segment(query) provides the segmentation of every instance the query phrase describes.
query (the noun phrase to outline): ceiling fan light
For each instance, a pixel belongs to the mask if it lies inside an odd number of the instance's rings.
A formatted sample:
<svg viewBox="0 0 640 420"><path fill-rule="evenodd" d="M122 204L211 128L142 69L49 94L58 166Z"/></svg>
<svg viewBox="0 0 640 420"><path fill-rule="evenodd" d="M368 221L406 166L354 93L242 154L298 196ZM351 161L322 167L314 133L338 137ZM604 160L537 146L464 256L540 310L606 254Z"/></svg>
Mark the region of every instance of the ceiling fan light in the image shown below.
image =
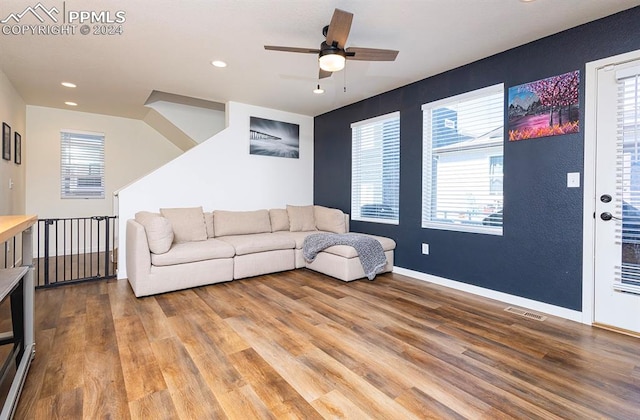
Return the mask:
<svg viewBox="0 0 640 420"><path fill-rule="evenodd" d="M322 70L330 72L334 72L342 70L345 66L346 59L344 55L341 51L331 51L324 54L321 52L319 59L319 65Z"/></svg>

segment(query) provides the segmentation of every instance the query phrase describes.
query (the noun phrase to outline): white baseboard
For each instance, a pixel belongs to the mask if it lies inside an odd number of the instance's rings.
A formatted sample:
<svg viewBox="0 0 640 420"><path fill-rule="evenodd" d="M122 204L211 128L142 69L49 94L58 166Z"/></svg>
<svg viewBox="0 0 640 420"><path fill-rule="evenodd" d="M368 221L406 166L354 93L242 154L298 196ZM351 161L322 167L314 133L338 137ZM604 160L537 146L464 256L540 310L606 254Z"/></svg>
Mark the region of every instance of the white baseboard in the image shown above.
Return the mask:
<svg viewBox="0 0 640 420"><path fill-rule="evenodd" d="M395 273L447 287L503 302L508 304L574 321L581 323L583 322L583 316L582 312L573 310L505 293L464 283L428 274L394 266L393 271Z"/></svg>

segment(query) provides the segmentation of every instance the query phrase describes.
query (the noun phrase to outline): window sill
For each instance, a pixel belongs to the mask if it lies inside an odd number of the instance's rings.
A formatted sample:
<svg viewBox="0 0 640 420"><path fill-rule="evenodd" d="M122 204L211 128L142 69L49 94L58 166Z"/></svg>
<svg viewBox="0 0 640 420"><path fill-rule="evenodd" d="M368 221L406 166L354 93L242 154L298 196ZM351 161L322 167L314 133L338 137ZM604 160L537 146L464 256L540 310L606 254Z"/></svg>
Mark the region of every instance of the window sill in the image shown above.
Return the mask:
<svg viewBox="0 0 640 420"><path fill-rule="evenodd" d="M367 218L358 217L358 218L354 217L350 220L354 221L363 222L375 223L386 224L399 225L399 220L389 219Z"/></svg>
<svg viewBox="0 0 640 420"><path fill-rule="evenodd" d="M442 230L454 231L470 233L474 233L491 235L498 236L503 236L503 227L476 226L466 225L465 224L452 222L453 223L446 223L422 222L422 228Z"/></svg>

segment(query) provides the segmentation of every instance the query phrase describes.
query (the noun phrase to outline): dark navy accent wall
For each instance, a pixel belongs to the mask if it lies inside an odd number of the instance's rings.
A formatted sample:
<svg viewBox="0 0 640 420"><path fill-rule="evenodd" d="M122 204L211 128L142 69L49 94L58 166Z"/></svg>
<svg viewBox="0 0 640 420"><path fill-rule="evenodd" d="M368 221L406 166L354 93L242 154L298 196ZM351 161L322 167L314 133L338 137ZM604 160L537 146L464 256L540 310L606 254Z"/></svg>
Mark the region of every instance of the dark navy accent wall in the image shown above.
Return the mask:
<svg viewBox="0 0 640 420"><path fill-rule="evenodd" d="M581 310L582 288L582 242L583 188L567 188L567 172L583 172L584 114L584 71L586 62L640 49L640 6L557 34L327 113L315 118L314 149L314 200L316 204L335 207L350 213L351 165L351 123L395 111L400 111L401 154L400 225L390 225L351 221L351 231L389 236L397 241L394 265L575 310ZM581 133L509 143L505 132L504 160L504 235L496 236L421 228L422 138L422 104L499 83L505 83L505 101L509 87L580 69L581 84L580 97ZM430 255L421 255L422 242L430 244Z"/></svg>

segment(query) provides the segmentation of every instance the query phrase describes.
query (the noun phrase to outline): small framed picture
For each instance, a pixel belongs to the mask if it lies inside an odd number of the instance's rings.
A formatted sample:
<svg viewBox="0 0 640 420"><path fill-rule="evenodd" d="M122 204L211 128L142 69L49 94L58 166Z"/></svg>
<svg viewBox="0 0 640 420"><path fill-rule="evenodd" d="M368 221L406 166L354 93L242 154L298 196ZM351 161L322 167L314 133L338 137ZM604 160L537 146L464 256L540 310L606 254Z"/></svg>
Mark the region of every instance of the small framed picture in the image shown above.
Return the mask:
<svg viewBox="0 0 640 420"><path fill-rule="evenodd" d="M21 136L18 132L14 132L14 162L19 165L21 164Z"/></svg>
<svg viewBox="0 0 640 420"><path fill-rule="evenodd" d="M2 156L4 160L11 160L11 129L9 125L3 122L2 129L2 135L3 133L2 142Z"/></svg>

